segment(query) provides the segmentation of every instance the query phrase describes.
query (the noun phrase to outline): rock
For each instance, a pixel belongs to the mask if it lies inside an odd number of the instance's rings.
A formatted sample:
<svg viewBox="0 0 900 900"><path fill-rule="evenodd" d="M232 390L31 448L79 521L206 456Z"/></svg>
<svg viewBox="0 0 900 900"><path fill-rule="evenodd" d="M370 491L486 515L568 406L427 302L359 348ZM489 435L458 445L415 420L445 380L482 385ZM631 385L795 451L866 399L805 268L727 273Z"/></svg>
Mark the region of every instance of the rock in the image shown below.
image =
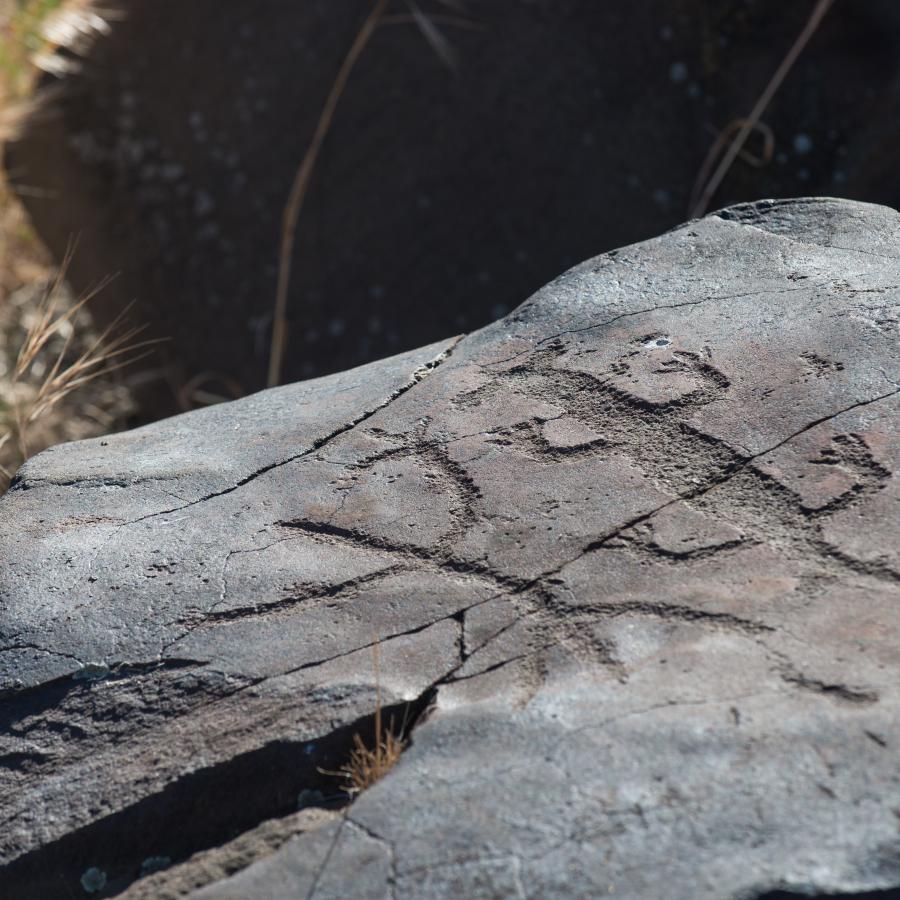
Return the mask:
<svg viewBox="0 0 900 900"><path fill-rule="evenodd" d="M270 820L220 847L198 853L180 865L170 866L166 858L161 859L160 870L141 878L123 893L118 895L123 900L174 900L206 885L224 879L229 875L274 852L290 838L315 829L336 818L339 813L312 807L277 820Z"/></svg>
<svg viewBox="0 0 900 900"><path fill-rule="evenodd" d="M900 291L900 215L885 208L826 199L755 203L730 209L575 267L490 328L336 376L285 387L118 435L54 448L27 463L0 504L2 736L0 878L10 897L80 896L79 879L91 868L104 875L106 897L128 888L147 859L187 860L214 857L214 875L191 898L506 897L752 898L783 889L798 894L897 890L900 720L897 302ZM293 823L299 793L329 806L355 735L370 736L377 707L411 742L393 772L315 829ZM272 818L279 839L247 837Z"/></svg>
<svg viewBox="0 0 900 900"><path fill-rule="evenodd" d="M337 371L491 322L567 267L599 251L654 236L684 220L698 171L722 127L748 113L809 16L808 4L723 4L702 0L650 0L622 5L583 0L457 0L476 27L438 21L458 60L450 71L412 23L395 22L378 29L349 80L314 175L297 232L289 305L290 333L285 381ZM69 272L79 291L119 273L91 307L106 322L135 300L131 317L165 339L153 365L188 403L192 386L223 394L264 386L284 202L333 79L372 0L256 0L253 4L202 0L106 0L75 30L79 46L56 54L55 98L26 119L22 133L6 151L7 168L43 240L62 258L75 234L80 238ZM900 7L892 0L835 4L764 115L774 139L774 157L763 167L738 161L724 184L717 205L755 197L833 194L900 205L896 160L900 146ZM423 11L449 13L437 0L420 0ZM747 150L762 155L763 139L755 133ZM393 0L391 13L403 14L406 0Z"/></svg>

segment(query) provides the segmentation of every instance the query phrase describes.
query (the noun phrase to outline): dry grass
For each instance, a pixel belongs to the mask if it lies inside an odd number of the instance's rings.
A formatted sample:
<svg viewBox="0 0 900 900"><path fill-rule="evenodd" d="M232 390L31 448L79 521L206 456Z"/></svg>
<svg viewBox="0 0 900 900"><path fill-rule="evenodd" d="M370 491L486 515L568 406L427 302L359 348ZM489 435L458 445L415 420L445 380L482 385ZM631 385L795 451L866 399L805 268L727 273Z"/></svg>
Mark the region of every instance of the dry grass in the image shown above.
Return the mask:
<svg viewBox="0 0 900 900"><path fill-rule="evenodd" d="M136 412L130 391L114 371L134 358L136 332L118 326L98 334L87 309L90 298L74 299L63 277L30 230L23 212L0 180L0 495L5 491L15 470L31 455L57 443L95 436L120 428Z"/></svg>
<svg viewBox="0 0 900 900"><path fill-rule="evenodd" d="M374 746L369 747L359 733L355 734L349 760L336 773L319 769L322 774L340 777L344 782L343 791L351 801L361 792L369 788L379 781L393 769L406 746L406 740L402 737L407 731L408 722L405 718L400 728L395 730L393 720L389 721L387 729L383 728L383 708L380 683L379 654L380 640L373 635L373 655L376 690L376 704L374 720ZM306 894L306 900L311 900L316 894L321 877L328 866L341 835L344 825L348 820L349 805L344 808L339 826L335 831L327 851Z"/></svg>
<svg viewBox="0 0 900 900"><path fill-rule="evenodd" d="M98 435L121 427L135 411L130 391L115 374L116 369L135 359L137 333L117 324L97 334L87 308L91 297L73 298L64 279L65 267L57 268L32 230L28 217L0 174L0 494L6 489L15 470L28 456L54 444ZM62 0L0 0L0 132L6 132L17 111L28 107L37 75L32 60L53 46L44 29L54 15L84 6L83 0L63 5Z"/></svg>
<svg viewBox="0 0 900 900"><path fill-rule="evenodd" d="M65 286L63 265L45 285L25 320L27 324L0 402L0 491L6 488L16 468L30 456L34 448L47 446L45 422L71 395L101 377L107 378L111 373L142 358L141 350L151 342L136 342L140 329L122 327L121 316L100 334L79 330L79 324L85 324L84 318L78 316L103 285L74 302L70 301Z"/></svg>
<svg viewBox="0 0 900 900"><path fill-rule="evenodd" d="M405 742L395 733L393 719L386 730L381 729L380 710L376 715L375 729L376 733L375 747L368 748L359 734L354 735L354 746L348 763L341 768L341 775L347 780L347 792L352 795L367 789L380 780L395 766L405 748Z"/></svg>
<svg viewBox="0 0 900 900"><path fill-rule="evenodd" d="M376 703L374 719L374 735L373 746L369 747L358 732L353 738L354 745L347 763L342 766L337 774L345 780L347 793L352 796L370 787L381 779L396 765L406 745L402 737L403 727L395 730L393 718L389 721L387 728L383 727L383 707L380 683L379 644L377 640L373 645L373 659L376 688Z"/></svg>

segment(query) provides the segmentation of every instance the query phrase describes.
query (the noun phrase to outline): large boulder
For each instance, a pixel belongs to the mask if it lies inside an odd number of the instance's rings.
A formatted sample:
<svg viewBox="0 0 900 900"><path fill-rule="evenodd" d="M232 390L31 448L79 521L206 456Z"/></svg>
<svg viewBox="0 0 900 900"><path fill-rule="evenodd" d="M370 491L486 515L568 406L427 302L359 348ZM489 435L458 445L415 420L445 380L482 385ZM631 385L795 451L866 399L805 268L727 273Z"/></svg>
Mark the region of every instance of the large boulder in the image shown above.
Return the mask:
<svg viewBox="0 0 900 900"><path fill-rule="evenodd" d="M775 890L826 894L900 887L900 616L897 299L900 294L900 214L885 208L834 200L796 200L737 206L573 268L492 327L339 375L284 387L112 437L59 446L28 462L0 504L0 717L0 882L10 898L94 896L227 898L506 897L753 898ZM394 770L341 811L327 810L356 734L369 738L376 708L411 740Z"/></svg>
<svg viewBox="0 0 900 900"><path fill-rule="evenodd" d="M337 371L492 322L560 272L596 252L655 236L685 220L694 181L718 132L750 110L809 16L810 3L724 3L719 0L644 0L635 4L588 0L476 0L451 4L422 0L457 56L452 72L409 20L406 0L392 0L389 23L378 29L353 71L320 157L297 231L289 303L290 336L285 381ZM80 240L69 273L78 290L119 273L91 308L106 321L136 300L131 316L168 341L158 348L173 388L210 381L220 393L262 388L268 356L282 213L289 189L337 70L373 0L253 0L103 0L53 59L52 100L38 106L6 153L7 168L44 240L62 257L74 235ZM900 205L896 160L900 146L900 7L894 0L836 3L763 115L775 142L769 165L754 167L739 159L722 187L719 205L743 199L825 193ZM763 142L755 133L748 150L761 157ZM460 6L474 27L460 27Z"/></svg>

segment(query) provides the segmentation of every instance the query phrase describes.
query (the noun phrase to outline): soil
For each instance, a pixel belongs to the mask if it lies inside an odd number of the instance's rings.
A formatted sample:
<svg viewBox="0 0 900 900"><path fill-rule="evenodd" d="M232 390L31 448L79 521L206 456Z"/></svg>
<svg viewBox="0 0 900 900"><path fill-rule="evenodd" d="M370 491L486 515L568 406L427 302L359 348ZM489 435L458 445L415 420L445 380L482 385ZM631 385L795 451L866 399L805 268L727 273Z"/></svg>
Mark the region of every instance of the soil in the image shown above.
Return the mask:
<svg viewBox="0 0 900 900"><path fill-rule="evenodd" d="M294 245L285 382L346 368L495 320L570 266L599 252L659 234L689 217L689 197L706 155L724 127L747 114L803 27L814 4L751 0L655 0L637 4L602 4L589 0L470 0L466 24L435 18L457 57L452 71L405 15L407 7L397 0L353 72L317 165ZM79 72L64 76L56 116L37 117L10 151L14 167L47 194L23 197L39 231L58 256L74 231L83 239L71 273L78 289L115 270L122 274L96 310L108 319L134 298L138 316L169 341L161 355L163 379L144 412L158 415L211 398L251 392L263 386L269 353L280 227L285 199L335 75L370 5L370 0L234 3L217 0L132 0L82 55ZM762 197L833 195L900 205L900 178L893 163L900 151L900 7L888 0L835 3L763 116L763 128L729 173L711 206ZM427 2L423 8L439 17L447 6Z"/></svg>

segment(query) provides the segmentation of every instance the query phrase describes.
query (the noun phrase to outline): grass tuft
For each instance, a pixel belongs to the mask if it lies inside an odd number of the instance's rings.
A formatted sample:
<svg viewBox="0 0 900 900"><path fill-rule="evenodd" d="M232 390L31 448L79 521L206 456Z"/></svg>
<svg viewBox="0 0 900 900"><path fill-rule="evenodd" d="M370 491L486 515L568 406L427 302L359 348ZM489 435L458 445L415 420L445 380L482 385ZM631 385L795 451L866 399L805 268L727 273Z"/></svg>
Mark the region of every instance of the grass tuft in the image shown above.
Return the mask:
<svg viewBox="0 0 900 900"><path fill-rule="evenodd" d="M354 735L354 748L351 752L350 759L340 770L340 774L347 780L347 794L354 795L365 790L383 778L396 764L405 748L405 742L394 730L393 720L390 721L388 728L382 731L379 708L376 714L376 738L374 747L368 748L359 734Z"/></svg>
<svg viewBox="0 0 900 900"><path fill-rule="evenodd" d="M393 718L389 722L387 728L383 728L383 706L380 683L379 644L377 639L373 644L373 660L376 689L376 702L374 720L374 745L369 747L358 732L353 738L353 745L348 762L343 765L336 774L344 779L346 792L351 797L367 789L380 780L396 765L406 746L406 742L402 736L406 724L395 730Z"/></svg>
<svg viewBox="0 0 900 900"><path fill-rule="evenodd" d="M127 308L104 330L73 351L78 332L75 323L77 315L108 282L104 282L72 304L65 302L64 282L66 266L71 257L71 252L46 287L32 314L31 321L15 359L9 383L9 400L0 404L0 450L5 450L4 464L0 464L0 493L7 488L14 472L31 454L30 432L59 404L71 394L97 378L138 361L146 355L142 350L157 341L136 341L142 328L123 328L122 324Z"/></svg>

